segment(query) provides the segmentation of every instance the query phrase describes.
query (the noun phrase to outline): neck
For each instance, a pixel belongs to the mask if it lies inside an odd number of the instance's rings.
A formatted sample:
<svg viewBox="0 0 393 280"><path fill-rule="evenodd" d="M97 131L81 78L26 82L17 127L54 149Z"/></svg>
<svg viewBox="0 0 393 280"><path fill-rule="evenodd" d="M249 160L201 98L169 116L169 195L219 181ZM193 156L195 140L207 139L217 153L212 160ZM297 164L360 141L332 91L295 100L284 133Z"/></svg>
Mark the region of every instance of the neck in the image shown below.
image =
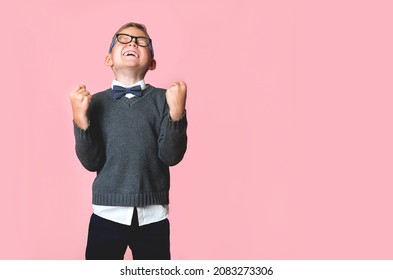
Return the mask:
<svg viewBox="0 0 393 280"><path fill-rule="evenodd" d="M122 71L119 71L115 72L115 79L126 86L130 86L144 79L145 73L136 73L133 71L128 71L126 72Z"/></svg>

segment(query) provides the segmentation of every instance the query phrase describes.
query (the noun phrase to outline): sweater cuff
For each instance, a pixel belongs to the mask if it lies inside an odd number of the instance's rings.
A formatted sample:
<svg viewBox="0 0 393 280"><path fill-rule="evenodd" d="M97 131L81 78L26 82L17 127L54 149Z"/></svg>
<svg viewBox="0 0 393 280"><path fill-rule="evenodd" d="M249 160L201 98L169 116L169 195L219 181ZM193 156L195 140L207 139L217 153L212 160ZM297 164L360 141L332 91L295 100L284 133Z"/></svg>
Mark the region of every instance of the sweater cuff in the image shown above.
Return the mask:
<svg viewBox="0 0 393 280"><path fill-rule="evenodd" d="M81 129L73 120L74 132L75 138L78 140L87 141L91 141L90 126L90 122L89 125L86 129Z"/></svg>
<svg viewBox="0 0 393 280"><path fill-rule="evenodd" d="M185 110L181 118L177 121L173 121L168 113L169 123L169 128L176 131L180 131L184 130L187 126L187 121L186 112Z"/></svg>

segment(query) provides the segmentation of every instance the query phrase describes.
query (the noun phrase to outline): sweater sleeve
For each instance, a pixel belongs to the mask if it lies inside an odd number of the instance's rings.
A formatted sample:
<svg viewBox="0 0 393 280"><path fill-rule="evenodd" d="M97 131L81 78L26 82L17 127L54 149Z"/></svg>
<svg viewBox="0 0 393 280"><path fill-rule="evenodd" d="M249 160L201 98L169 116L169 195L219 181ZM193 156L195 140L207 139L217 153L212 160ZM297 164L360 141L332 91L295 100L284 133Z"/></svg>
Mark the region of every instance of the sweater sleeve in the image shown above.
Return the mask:
<svg viewBox="0 0 393 280"><path fill-rule="evenodd" d="M180 120L176 121L171 121L169 114L165 115L161 125L160 135L158 143L159 149L159 158L165 163L169 166L173 166L179 163L183 158L187 148L187 136L186 132L187 128L187 122L186 111L183 116Z"/></svg>
<svg viewBox="0 0 393 280"><path fill-rule="evenodd" d="M76 153L78 158L81 163L87 170L92 171L96 171L100 170L105 160L105 155L102 142L99 135L98 130L94 116L94 103L92 102L89 109L89 118L90 122L89 127L85 130L80 128L73 122L74 126L75 146Z"/></svg>

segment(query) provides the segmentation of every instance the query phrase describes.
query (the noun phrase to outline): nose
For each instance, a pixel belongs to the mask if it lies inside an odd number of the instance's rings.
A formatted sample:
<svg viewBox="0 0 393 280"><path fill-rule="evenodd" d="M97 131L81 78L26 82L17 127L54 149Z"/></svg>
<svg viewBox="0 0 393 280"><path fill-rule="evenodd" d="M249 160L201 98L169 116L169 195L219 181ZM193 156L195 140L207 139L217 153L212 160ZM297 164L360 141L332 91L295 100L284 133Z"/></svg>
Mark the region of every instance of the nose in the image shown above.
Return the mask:
<svg viewBox="0 0 393 280"><path fill-rule="evenodd" d="M130 46L137 46L137 38L132 38L130 42L127 44Z"/></svg>

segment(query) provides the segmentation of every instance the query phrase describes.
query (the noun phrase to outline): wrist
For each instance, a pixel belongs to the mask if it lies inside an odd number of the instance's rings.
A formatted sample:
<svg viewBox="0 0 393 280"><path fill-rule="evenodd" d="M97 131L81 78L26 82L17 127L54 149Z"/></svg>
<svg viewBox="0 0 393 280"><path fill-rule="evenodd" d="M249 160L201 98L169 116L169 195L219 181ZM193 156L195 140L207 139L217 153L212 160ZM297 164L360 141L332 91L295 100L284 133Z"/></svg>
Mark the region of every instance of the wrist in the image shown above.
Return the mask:
<svg viewBox="0 0 393 280"><path fill-rule="evenodd" d="M177 112L172 114L170 111L169 115L169 119L173 122L176 122L181 120L184 116L186 112L186 110L181 111L183 112Z"/></svg>
<svg viewBox="0 0 393 280"><path fill-rule="evenodd" d="M86 130L89 126L89 121L87 117L87 116L74 115L74 123L81 129Z"/></svg>
<svg viewBox="0 0 393 280"><path fill-rule="evenodd" d="M183 117L185 110L170 110L169 115L170 119L173 121L178 121Z"/></svg>

